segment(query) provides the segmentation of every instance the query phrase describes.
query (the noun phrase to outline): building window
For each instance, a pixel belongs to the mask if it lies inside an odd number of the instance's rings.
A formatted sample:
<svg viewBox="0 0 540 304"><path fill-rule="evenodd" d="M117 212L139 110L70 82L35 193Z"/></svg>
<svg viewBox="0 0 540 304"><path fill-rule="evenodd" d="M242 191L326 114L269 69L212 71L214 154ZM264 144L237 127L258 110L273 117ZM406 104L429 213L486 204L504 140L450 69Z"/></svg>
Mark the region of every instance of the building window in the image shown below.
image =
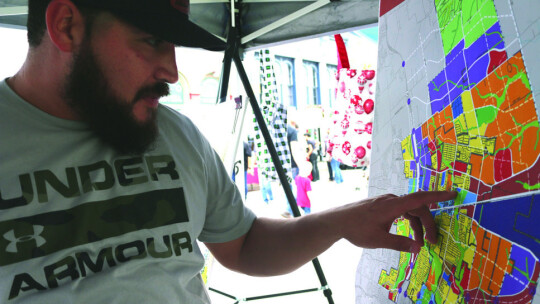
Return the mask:
<svg viewBox="0 0 540 304"><path fill-rule="evenodd" d="M277 56L275 56L276 60L276 65L275 69L277 84L278 93L281 101L284 106L297 107L296 100L295 76L294 63L294 59L292 58Z"/></svg>
<svg viewBox="0 0 540 304"><path fill-rule="evenodd" d="M304 67L306 78L306 89L307 105L321 105L320 99L319 72L319 68L318 63L309 61L304 61Z"/></svg>
<svg viewBox="0 0 540 304"><path fill-rule="evenodd" d="M337 83L337 76L338 78L337 71L337 66L335 65L327 64L327 68L328 100L329 106L331 109L333 105L335 100L336 95Z"/></svg>
<svg viewBox="0 0 540 304"><path fill-rule="evenodd" d="M210 104L214 104L217 102L217 98L219 86L219 78L215 76L213 72L211 73L206 75L202 81L201 85L202 89L202 93L200 97L200 101L201 103Z"/></svg>

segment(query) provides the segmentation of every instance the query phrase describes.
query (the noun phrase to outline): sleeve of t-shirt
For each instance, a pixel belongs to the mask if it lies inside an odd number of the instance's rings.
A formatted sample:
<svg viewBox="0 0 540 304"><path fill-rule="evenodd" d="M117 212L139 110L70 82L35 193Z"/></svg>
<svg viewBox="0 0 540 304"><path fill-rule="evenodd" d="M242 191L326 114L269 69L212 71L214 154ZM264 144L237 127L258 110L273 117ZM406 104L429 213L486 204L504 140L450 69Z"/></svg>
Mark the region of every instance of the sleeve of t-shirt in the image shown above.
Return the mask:
<svg viewBox="0 0 540 304"><path fill-rule="evenodd" d="M254 213L243 204L242 197L237 187L232 181L219 156L212 147L209 142L189 118L162 105L160 113L165 117L161 121L164 130L173 130L175 139L187 145L191 145L190 153L196 153L198 157L191 157L201 164L197 169L197 182L201 182L200 189L205 206L197 206L204 211L205 218L201 232L198 236L198 240L204 242L217 243L231 241L247 233L256 217Z"/></svg>
<svg viewBox="0 0 540 304"><path fill-rule="evenodd" d="M209 145L204 150L206 160L205 167L208 191L206 215L205 225L198 239L203 242L216 243L231 241L247 233L256 217L254 213L243 204L242 198L237 186L233 183L221 160L215 151L214 151L205 140L205 145Z"/></svg>

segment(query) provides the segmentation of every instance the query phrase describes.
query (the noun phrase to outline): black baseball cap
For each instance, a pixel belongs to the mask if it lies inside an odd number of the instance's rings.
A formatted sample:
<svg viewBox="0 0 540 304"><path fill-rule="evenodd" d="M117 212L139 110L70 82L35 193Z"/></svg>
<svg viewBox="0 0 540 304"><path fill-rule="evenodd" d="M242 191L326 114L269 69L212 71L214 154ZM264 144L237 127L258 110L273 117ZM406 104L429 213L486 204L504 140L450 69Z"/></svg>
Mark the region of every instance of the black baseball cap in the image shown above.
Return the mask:
<svg viewBox="0 0 540 304"><path fill-rule="evenodd" d="M124 21L129 23L146 32L179 46L203 48L208 50L217 51L225 50L226 43L189 20L189 0L72 0L73 3L80 6L109 11Z"/></svg>

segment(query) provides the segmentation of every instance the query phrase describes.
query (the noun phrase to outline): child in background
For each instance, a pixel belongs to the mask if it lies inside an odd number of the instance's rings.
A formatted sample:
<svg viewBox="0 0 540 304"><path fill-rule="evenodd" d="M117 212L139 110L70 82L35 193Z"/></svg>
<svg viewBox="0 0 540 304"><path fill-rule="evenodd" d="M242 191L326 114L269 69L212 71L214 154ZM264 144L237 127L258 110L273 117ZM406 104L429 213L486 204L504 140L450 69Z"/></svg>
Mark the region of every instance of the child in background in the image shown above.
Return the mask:
<svg viewBox="0 0 540 304"><path fill-rule="evenodd" d="M297 187L297 203L299 207L303 209L305 214L309 214L311 211L311 202L310 198L311 186L311 180L307 177L311 174L312 168L312 163L304 161L299 164L299 175L295 178L295 182Z"/></svg>

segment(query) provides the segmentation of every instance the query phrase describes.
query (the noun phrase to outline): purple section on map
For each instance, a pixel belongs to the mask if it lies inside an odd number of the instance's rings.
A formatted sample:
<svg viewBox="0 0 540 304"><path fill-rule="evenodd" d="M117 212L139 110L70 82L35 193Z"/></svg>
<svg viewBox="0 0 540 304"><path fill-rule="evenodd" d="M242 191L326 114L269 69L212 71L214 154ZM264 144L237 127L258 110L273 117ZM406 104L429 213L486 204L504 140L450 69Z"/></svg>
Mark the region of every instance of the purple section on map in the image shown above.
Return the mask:
<svg viewBox="0 0 540 304"><path fill-rule="evenodd" d="M454 61L456 57L462 57L462 53L464 48L464 40L461 40L450 52L446 57L445 59L446 61L446 66L448 66L450 65L452 61Z"/></svg>
<svg viewBox="0 0 540 304"><path fill-rule="evenodd" d="M425 169L424 174L423 187L422 189L426 191L430 191L429 190L431 175L431 170L427 169Z"/></svg>
<svg viewBox="0 0 540 304"><path fill-rule="evenodd" d="M431 167L431 165L432 165L430 152L428 146L428 142L427 138L426 138L422 140L420 147L421 147L420 154L420 161L422 166L427 167Z"/></svg>
<svg viewBox="0 0 540 304"><path fill-rule="evenodd" d="M486 54L488 50L488 46L486 45L486 41L485 36L482 36L482 37L474 42L469 48L465 49L464 53L467 67L470 69L476 60Z"/></svg>
<svg viewBox="0 0 540 304"><path fill-rule="evenodd" d="M487 77L487 71L489 64L489 54L486 54L478 60L469 68L468 73L469 82L471 86L471 88L473 87L485 78Z"/></svg>
<svg viewBox="0 0 540 304"><path fill-rule="evenodd" d="M441 71L428 85L432 114L441 111L444 107L450 103L448 94L447 78L446 80L445 70Z"/></svg>
<svg viewBox="0 0 540 304"><path fill-rule="evenodd" d="M422 141L421 127L416 129L413 129L412 134L412 146L414 147L418 147L418 143ZM413 150L415 162L419 162L420 154L421 156L421 152L418 148Z"/></svg>
<svg viewBox="0 0 540 304"><path fill-rule="evenodd" d="M488 203L477 206L475 210L474 217L478 224L486 229L491 231L512 242L527 248L536 256L536 259L540 258L540 231L538 228L538 218L540 218L540 195L534 195L502 200ZM507 207L511 205L512 207L511 212Z"/></svg>
<svg viewBox="0 0 540 304"><path fill-rule="evenodd" d="M524 273L530 273L534 270L535 258L531 253L527 251L523 248L519 246L513 245L510 254L510 258L513 262L513 270L510 275L506 274L503 280L501 288L500 295L511 295L516 294L522 291L525 287L522 282L528 282L529 280ZM518 271L521 270L522 272Z"/></svg>
<svg viewBox="0 0 540 304"><path fill-rule="evenodd" d="M472 87L478 83L486 77L490 59L488 51L494 48L499 49L504 49L504 43L501 36L501 31L499 23L497 21L488 31L472 44L469 48L465 49L465 55L466 65L468 68L468 75L470 86Z"/></svg>
<svg viewBox="0 0 540 304"><path fill-rule="evenodd" d="M501 50L503 50L505 46L502 37L502 33L499 22L497 22L486 32L485 36L487 40L488 49L492 49L495 48Z"/></svg>
<svg viewBox="0 0 540 304"><path fill-rule="evenodd" d="M466 67L465 63L465 59L462 51L450 60L447 64L446 73L448 80L448 86L450 90L450 101L454 100L462 94L464 90L468 90L468 86L469 86ZM460 46L458 45L456 49Z"/></svg>
<svg viewBox="0 0 540 304"><path fill-rule="evenodd" d="M504 49L504 43L502 39L500 26L497 21L490 29L472 44L469 48L465 49L465 43L463 39L450 52L446 57L446 66L428 85L432 115L440 111L457 98L466 90L469 90L487 76L487 71L489 64L489 56L488 51L493 48L500 49Z"/></svg>

